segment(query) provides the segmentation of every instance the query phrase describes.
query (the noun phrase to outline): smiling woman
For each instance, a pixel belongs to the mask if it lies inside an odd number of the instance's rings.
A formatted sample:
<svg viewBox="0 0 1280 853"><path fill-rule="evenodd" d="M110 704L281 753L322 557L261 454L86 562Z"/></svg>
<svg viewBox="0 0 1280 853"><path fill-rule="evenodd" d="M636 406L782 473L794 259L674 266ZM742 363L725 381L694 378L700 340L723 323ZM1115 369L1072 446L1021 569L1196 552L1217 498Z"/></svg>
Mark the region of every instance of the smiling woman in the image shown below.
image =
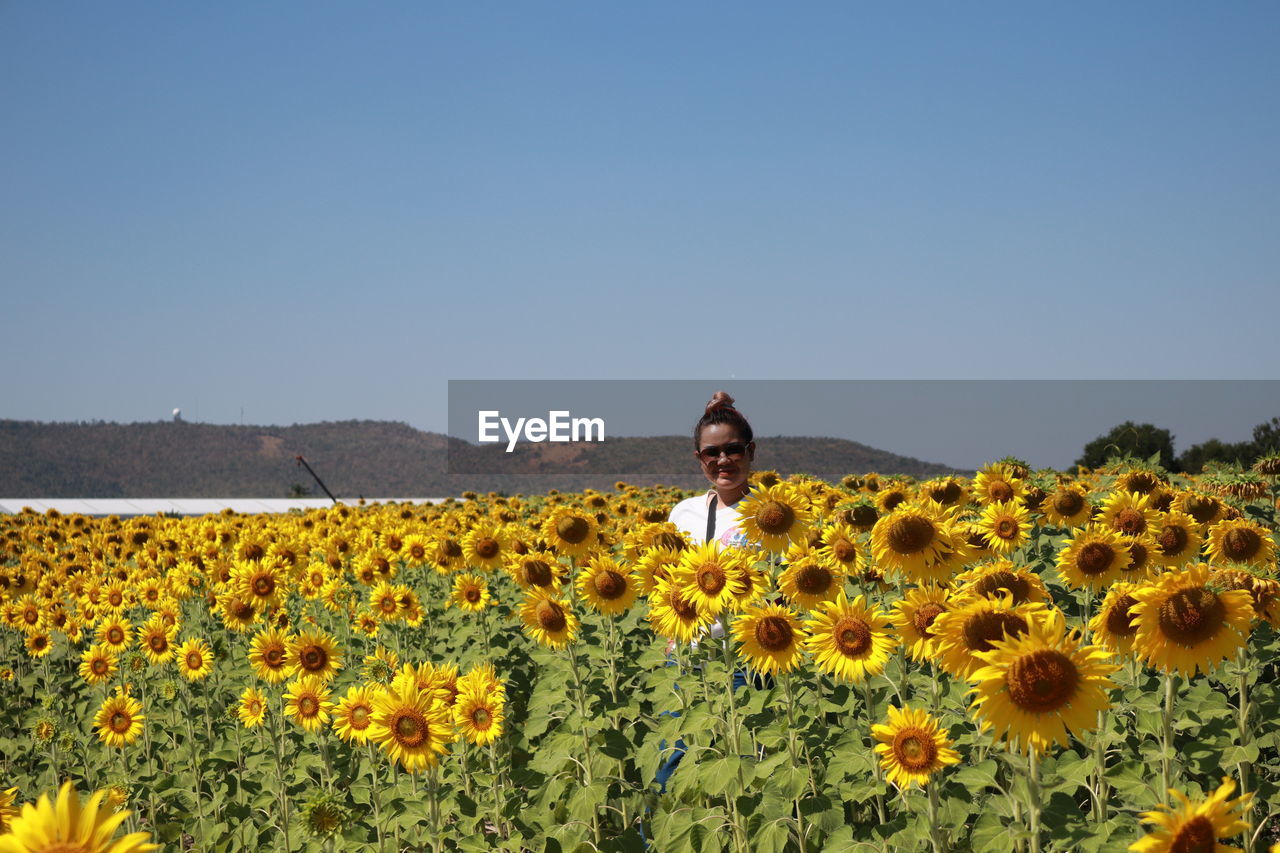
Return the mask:
<svg viewBox="0 0 1280 853"><path fill-rule="evenodd" d="M706 494L682 501L673 508L669 518L696 543L715 541L725 546L746 544L736 506L747 495L755 446L752 429L743 415L733 406L734 400L725 391L716 391L694 429L695 456L711 486Z"/></svg>

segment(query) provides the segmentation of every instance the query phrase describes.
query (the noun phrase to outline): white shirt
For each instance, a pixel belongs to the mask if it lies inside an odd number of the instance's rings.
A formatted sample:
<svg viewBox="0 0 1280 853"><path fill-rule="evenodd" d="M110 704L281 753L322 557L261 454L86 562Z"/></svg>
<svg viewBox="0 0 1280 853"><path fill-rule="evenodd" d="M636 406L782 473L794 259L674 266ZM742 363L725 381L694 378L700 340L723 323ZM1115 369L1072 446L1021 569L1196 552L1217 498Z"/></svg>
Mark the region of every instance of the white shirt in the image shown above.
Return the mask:
<svg viewBox="0 0 1280 853"><path fill-rule="evenodd" d="M668 520L676 525L690 540L693 544L704 544L706 540L708 506L715 491L709 490L703 495L694 497L681 501L670 512ZM741 527L741 519L736 507L742 500L726 506L717 499L716 504L715 540L724 548L732 547L743 548L750 547Z"/></svg>

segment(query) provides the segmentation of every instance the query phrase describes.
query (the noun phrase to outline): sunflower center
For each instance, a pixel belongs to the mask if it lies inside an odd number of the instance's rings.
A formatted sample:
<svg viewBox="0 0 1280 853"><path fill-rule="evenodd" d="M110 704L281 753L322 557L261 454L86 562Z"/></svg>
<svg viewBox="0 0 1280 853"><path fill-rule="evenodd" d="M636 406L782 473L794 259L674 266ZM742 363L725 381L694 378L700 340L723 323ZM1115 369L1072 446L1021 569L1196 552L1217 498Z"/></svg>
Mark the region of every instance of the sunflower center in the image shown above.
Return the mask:
<svg viewBox="0 0 1280 853"><path fill-rule="evenodd" d="M246 602L236 599L233 603L230 609L234 617L240 620L246 621L252 619L255 614L252 606Z"/></svg>
<svg viewBox="0 0 1280 853"><path fill-rule="evenodd" d="M1055 512L1060 515L1066 517L1070 517L1081 511L1084 505L1084 497L1075 491L1068 491L1057 494L1054 499L1052 505Z"/></svg>
<svg viewBox="0 0 1280 853"><path fill-rule="evenodd" d="M1092 577L1100 575L1109 569L1115 558L1115 552L1111 545L1101 542L1089 542L1080 549L1076 561L1077 567L1083 575Z"/></svg>
<svg viewBox="0 0 1280 853"><path fill-rule="evenodd" d="M898 763L911 772L924 772L931 768L937 756L937 748L932 737L915 729L908 729L898 733L893 742L893 754Z"/></svg>
<svg viewBox="0 0 1280 853"><path fill-rule="evenodd" d="M1212 853L1217 847L1217 838L1212 821L1207 817L1200 815L1193 818L1180 827L1169 847L1170 853Z"/></svg>
<svg viewBox="0 0 1280 853"><path fill-rule="evenodd" d="M273 647L267 649L263 654L264 663L273 668L280 666L282 664L284 656L284 650L279 647Z"/></svg>
<svg viewBox="0 0 1280 853"><path fill-rule="evenodd" d="M790 530L796 519L794 510L787 504L777 501L768 501L761 506L756 514L755 519L762 532L769 535L781 535Z"/></svg>
<svg viewBox="0 0 1280 853"><path fill-rule="evenodd" d="M614 600L624 595L627 590L626 580L622 574L613 570L604 570L596 574L593 579L594 586L600 597L606 600Z"/></svg>
<svg viewBox="0 0 1280 853"><path fill-rule="evenodd" d="M949 480L945 485L931 489L930 494L931 498L940 504L947 505L954 503L959 499L961 492L959 484Z"/></svg>
<svg viewBox="0 0 1280 853"><path fill-rule="evenodd" d="M466 589L464 593L464 597L469 603L474 604L479 602L482 598L481 591L477 586L471 586Z"/></svg>
<svg viewBox="0 0 1280 853"><path fill-rule="evenodd" d="M537 605L536 616L539 624L543 630L554 633L565 630L567 623L565 616L561 607L553 601L543 600Z"/></svg>
<svg viewBox="0 0 1280 853"><path fill-rule="evenodd" d="M874 525L878 519L878 513L875 507L867 504L863 504L853 508L848 513L848 518L849 522L860 529L866 530Z"/></svg>
<svg viewBox="0 0 1280 853"><path fill-rule="evenodd" d="M97 675L103 675L108 671L109 667L108 661L103 658L95 658L91 663L91 671Z"/></svg>
<svg viewBox="0 0 1280 853"><path fill-rule="evenodd" d="M366 706L362 705L358 705L350 709L349 716L349 723L351 727L358 730L362 730L368 726L370 721L370 709Z"/></svg>
<svg viewBox="0 0 1280 853"><path fill-rule="evenodd" d="M382 613L387 614L392 614L396 612L398 605L396 598L393 596L382 596L379 601L379 608ZM468 596L472 590L468 590Z"/></svg>
<svg viewBox="0 0 1280 853"><path fill-rule="evenodd" d="M576 545L585 540L590 531L590 524L586 519L576 516L565 516L556 523L556 531L559 537L568 543Z"/></svg>
<svg viewBox="0 0 1280 853"><path fill-rule="evenodd" d="M935 535L935 527L932 521L921 516L908 516L894 520L888 531L888 544L896 552L900 554L911 554L924 550L932 541Z"/></svg>
<svg viewBox="0 0 1280 853"><path fill-rule="evenodd" d="M990 499L995 502L1006 502L1010 500L1014 497L1014 490L1008 483L1002 480L991 482L988 491Z"/></svg>
<svg viewBox="0 0 1280 853"><path fill-rule="evenodd" d="M857 555L857 549L855 545L844 539L840 539L833 544L831 550L835 559L842 563L848 563L854 561Z"/></svg>
<svg viewBox="0 0 1280 853"><path fill-rule="evenodd" d="M1185 501L1184 507L1187 513L1199 524L1204 524L1213 518L1217 511L1217 505L1212 499L1204 497L1193 497Z"/></svg>
<svg viewBox="0 0 1280 853"><path fill-rule="evenodd" d="M1203 586L1179 590L1168 597L1159 610L1159 623L1161 632L1175 642L1187 647L1195 646L1213 637L1224 623L1225 607L1217 594Z"/></svg>
<svg viewBox="0 0 1280 853"><path fill-rule="evenodd" d="M491 559L499 553L500 547L498 542L494 539L490 537L483 537L476 542L475 549L477 555L483 559Z"/></svg>
<svg viewBox="0 0 1280 853"><path fill-rule="evenodd" d="M936 602L929 602L924 604L916 610L912 620L915 629L926 639L931 639L933 635L930 629L933 623L941 613L946 612L946 608Z"/></svg>
<svg viewBox="0 0 1280 853"><path fill-rule="evenodd" d="M193 670L198 670L203 668L204 662L202 654L198 651L190 651L185 657L185 662L188 669Z"/></svg>
<svg viewBox="0 0 1280 853"><path fill-rule="evenodd" d="M261 545L254 543L250 543L243 548L243 558L249 561L256 561L261 559L266 554Z"/></svg>
<svg viewBox="0 0 1280 853"><path fill-rule="evenodd" d="M425 718L416 711L406 709L398 712L392 727L397 742L403 747L416 748L423 743L427 735L427 726Z"/></svg>
<svg viewBox="0 0 1280 853"><path fill-rule="evenodd" d="M274 592L275 586L275 581L270 577L263 576L255 579L253 588L255 593L260 596L269 596Z"/></svg>
<svg viewBox="0 0 1280 853"><path fill-rule="evenodd" d="M1167 556L1172 556L1180 554L1189 542L1189 536L1186 529L1174 523L1163 528L1157 541L1162 553Z"/></svg>
<svg viewBox="0 0 1280 853"><path fill-rule="evenodd" d="M486 709L481 707L474 710L471 717L474 725L478 728L488 728L492 718L491 713Z"/></svg>
<svg viewBox="0 0 1280 853"><path fill-rule="evenodd" d="M900 491L896 490L887 493L881 498L882 504L886 510L891 512L907 498L907 495Z"/></svg>
<svg viewBox="0 0 1280 853"><path fill-rule="evenodd" d="M1126 507L1116 514L1113 524L1113 528L1128 536L1137 536L1146 530L1147 523L1143 514L1134 508Z"/></svg>
<svg viewBox="0 0 1280 853"><path fill-rule="evenodd" d="M832 635L834 643L840 652L847 657L856 657L864 654L872 647L872 636L870 626L862 619L851 616L845 616L832 628Z"/></svg>
<svg viewBox="0 0 1280 853"><path fill-rule="evenodd" d="M1147 547L1139 542L1133 542L1128 549L1131 559L1127 572L1135 572L1142 571L1146 567L1149 557L1149 552Z"/></svg>
<svg viewBox="0 0 1280 853"><path fill-rule="evenodd" d="M301 715L305 717L313 717L317 715L319 711L319 702L315 697L309 696L305 696L298 700L298 708Z"/></svg>
<svg viewBox="0 0 1280 853"><path fill-rule="evenodd" d="M551 567L544 561L535 559L527 561L523 564L523 572L526 582L533 586L546 587L552 583L552 576Z"/></svg>
<svg viewBox="0 0 1280 853"><path fill-rule="evenodd" d="M669 597L669 602L672 609L680 619L687 621L695 620L698 616L696 606L682 595L679 590L673 588Z"/></svg>
<svg viewBox="0 0 1280 853"><path fill-rule="evenodd" d="M1223 554L1227 559L1236 562L1243 562L1255 557L1262 545L1262 540L1256 531L1246 528L1233 528L1224 535L1222 548Z"/></svg>
<svg viewBox="0 0 1280 853"><path fill-rule="evenodd" d="M113 626L107 630L106 638L107 642L112 645L118 645L122 643L124 638L122 629L116 626Z"/></svg>
<svg viewBox="0 0 1280 853"><path fill-rule="evenodd" d="M1064 653L1051 649L1041 649L1019 657L1010 664L1006 678L1010 698L1020 709L1034 713L1045 713L1055 711L1067 703L1075 693L1080 677L1075 664Z"/></svg>
<svg viewBox="0 0 1280 853"><path fill-rule="evenodd" d="M665 531L654 537L652 543L653 547L661 548L679 552L685 548L685 541L678 535Z"/></svg>
<svg viewBox="0 0 1280 853"><path fill-rule="evenodd" d="M727 577L723 568L717 564L706 564L699 568L696 575L696 581L699 588L706 595L713 596L719 593L727 583Z"/></svg>
<svg viewBox="0 0 1280 853"><path fill-rule="evenodd" d="M419 543L415 543L410 546L409 551L410 557L415 560L421 560L425 558L426 551L425 546Z"/></svg>
<svg viewBox="0 0 1280 853"><path fill-rule="evenodd" d="M131 718L123 712L117 711L110 717L109 725L112 731L118 734L122 734L128 731L131 725Z"/></svg>
<svg viewBox="0 0 1280 853"><path fill-rule="evenodd" d="M807 595L820 595L826 593L832 586L833 576L831 571L820 565L811 563L802 566L796 574L795 582L798 591Z"/></svg>
<svg viewBox="0 0 1280 853"><path fill-rule="evenodd" d="M1011 540L1017 537L1019 530L1017 522L1012 517L1005 516L998 519L994 527L994 532L997 537L1006 540Z"/></svg>
<svg viewBox="0 0 1280 853"><path fill-rule="evenodd" d="M1137 629L1131 625L1132 615L1131 609L1138 602L1131 596L1126 594L1119 597L1108 612L1106 618L1106 626L1109 633L1118 636L1129 636L1135 633Z"/></svg>
<svg viewBox="0 0 1280 853"><path fill-rule="evenodd" d="M1026 632L1028 628L1026 620L1018 614L1006 611L982 611L972 616L965 622L963 630L967 648L971 651L990 651L993 643L1004 639L1006 634L1010 637L1016 637Z"/></svg>
<svg viewBox="0 0 1280 853"><path fill-rule="evenodd" d="M788 621L783 617L771 615L762 618L756 623L754 634L756 640L763 649L768 652L777 652L785 650L791 647L794 637L794 632Z"/></svg>
<svg viewBox="0 0 1280 853"><path fill-rule="evenodd" d="M316 671L324 669L328 662L328 656L324 649L317 646L308 646L303 649L299 655L299 660L302 668L311 671Z"/></svg>
<svg viewBox="0 0 1280 853"><path fill-rule="evenodd" d="M167 650L168 646L167 637L163 634L157 633L151 635L148 642L150 648L153 652L162 653Z"/></svg>
<svg viewBox="0 0 1280 853"><path fill-rule="evenodd" d="M1000 590L1007 590L1012 596L1016 605L1029 600L1031 593L1031 586L1027 579L1013 572L1005 570L997 570L989 573L976 580L973 585L974 590L984 597L991 597Z"/></svg>

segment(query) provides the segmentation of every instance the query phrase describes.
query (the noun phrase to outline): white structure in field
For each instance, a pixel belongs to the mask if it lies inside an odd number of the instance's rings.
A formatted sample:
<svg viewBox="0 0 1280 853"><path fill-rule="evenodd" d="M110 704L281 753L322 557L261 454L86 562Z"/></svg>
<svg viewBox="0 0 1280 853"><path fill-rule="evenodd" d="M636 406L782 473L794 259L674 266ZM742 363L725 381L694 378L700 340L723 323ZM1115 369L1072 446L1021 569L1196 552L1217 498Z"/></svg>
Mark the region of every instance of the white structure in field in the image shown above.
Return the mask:
<svg viewBox="0 0 1280 853"><path fill-rule="evenodd" d="M0 498L0 514L18 514L27 507L41 514L52 508L63 514L97 516L117 515L122 517L152 515L161 513L188 516L216 514L228 509L236 513L280 513L328 507L333 505L329 498L229 498L223 499L201 498L124 498L99 499L85 498ZM446 498L378 498L365 500L365 505L392 503L425 504L443 502ZM343 499L343 505L358 506L358 499Z"/></svg>

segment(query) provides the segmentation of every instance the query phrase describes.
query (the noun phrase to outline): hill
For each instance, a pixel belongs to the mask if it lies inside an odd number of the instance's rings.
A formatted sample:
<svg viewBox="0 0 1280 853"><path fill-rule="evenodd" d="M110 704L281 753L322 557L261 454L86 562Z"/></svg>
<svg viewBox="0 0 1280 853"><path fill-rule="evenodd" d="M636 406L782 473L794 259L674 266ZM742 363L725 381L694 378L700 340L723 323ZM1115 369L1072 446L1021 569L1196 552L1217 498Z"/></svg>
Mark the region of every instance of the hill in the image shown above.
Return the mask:
<svg viewBox="0 0 1280 853"><path fill-rule="evenodd" d="M694 488L702 484L688 437L612 438L603 445L526 444L508 456L497 445L473 446L441 434L421 431L401 422L347 421L286 426L243 426L174 422L121 423L46 423L0 419L0 495L20 497L289 497L297 486L318 494L319 490L294 457L304 455L336 496L446 496L468 491L540 492L549 489L611 489L618 478L641 486L658 482ZM955 472L951 468L885 452L851 441L829 438L761 437L754 467L788 473L802 472L833 481L849 473L905 474L920 478ZM669 476L654 476L654 471L670 471ZM505 472L460 474L456 471Z"/></svg>

